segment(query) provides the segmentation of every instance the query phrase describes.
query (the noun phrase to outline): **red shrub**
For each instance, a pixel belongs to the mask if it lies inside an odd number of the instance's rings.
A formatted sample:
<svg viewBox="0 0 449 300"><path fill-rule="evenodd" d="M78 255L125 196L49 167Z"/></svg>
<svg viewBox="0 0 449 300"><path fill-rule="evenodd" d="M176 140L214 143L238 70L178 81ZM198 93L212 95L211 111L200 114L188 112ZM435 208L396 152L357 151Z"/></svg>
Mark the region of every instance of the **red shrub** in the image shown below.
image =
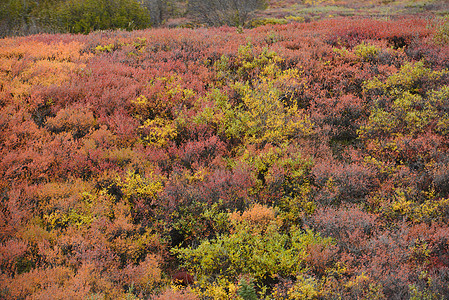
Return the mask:
<svg viewBox="0 0 449 300"><path fill-rule="evenodd" d="M179 271L172 275L172 279L176 284L180 284L185 286L190 285L194 283L194 279L192 275L189 273L185 271Z"/></svg>

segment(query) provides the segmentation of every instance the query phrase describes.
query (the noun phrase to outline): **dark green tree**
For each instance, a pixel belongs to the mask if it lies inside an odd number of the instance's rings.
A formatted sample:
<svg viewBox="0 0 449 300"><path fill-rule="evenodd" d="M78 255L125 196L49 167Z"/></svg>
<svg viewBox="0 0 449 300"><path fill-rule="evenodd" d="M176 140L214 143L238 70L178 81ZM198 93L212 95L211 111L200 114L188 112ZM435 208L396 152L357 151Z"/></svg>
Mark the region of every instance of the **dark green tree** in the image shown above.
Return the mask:
<svg viewBox="0 0 449 300"><path fill-rule="evenodd" d="M131 30L136 29L142 29L151 26L151 16L150 9L163 11L163 0L157 1L161 2L159 6L151 7L138 0L4 0L0 2L0 37L15 35L26 35L44 32L48 32L52 33L56 32L87 33L94 30L119 29Z"/></svg>
<svg viewBox="0 0 449 300"><path fill-rule="evenodd" d="M15 35L24 35L42 32L52 32L49 21L51 20L49 12L51 11L51 7L62 1L60 0L4 0L0 2L0 36Z"/></svg>
<svg viewBox="0 0 449 300"><path fill-rule="evenodd" d="M150 13L148 9L144 7L136 0L69 0L59 6L57 13L58 23L60 28L71 33L88 33L94 30L119 29L129 30L146 28L150 26Z"/></svg>

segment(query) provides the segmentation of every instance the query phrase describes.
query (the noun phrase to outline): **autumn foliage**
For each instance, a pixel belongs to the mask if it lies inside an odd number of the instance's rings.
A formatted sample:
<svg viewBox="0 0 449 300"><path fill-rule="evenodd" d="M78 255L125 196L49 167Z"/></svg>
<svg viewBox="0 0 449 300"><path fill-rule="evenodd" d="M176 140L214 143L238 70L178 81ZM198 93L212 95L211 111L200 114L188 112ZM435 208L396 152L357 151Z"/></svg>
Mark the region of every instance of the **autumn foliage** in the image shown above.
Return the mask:
<svg viewBox="0 0 449 300"><path fill-rule="evenodd" d="M229 27L188 29L156 29L140 31L100 31L85 35L42 35L0 39L0 299L230 299L258 297L269 299L446 299L449 291L449 49L447 45L447 21L412 17L389 20L341 18L313 22L263 26L248 30Z"/></svg>

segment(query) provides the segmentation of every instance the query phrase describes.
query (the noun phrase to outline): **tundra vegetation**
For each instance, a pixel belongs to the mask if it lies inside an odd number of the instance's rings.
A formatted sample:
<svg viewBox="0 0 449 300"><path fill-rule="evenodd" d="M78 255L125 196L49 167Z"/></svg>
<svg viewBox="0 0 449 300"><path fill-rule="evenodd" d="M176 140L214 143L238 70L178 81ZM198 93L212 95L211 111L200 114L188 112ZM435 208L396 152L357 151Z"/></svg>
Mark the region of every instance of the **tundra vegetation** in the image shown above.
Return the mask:
<svg viewBox="0 0 449 300"><path fill-rule="evenodd" d="M386 18L343 17L303 20L291 18L279 25L270 20L253 28L238 27L160 28L140 30L95 31L85 35L64 33L2 38L0 44L0 299L447 299L449 290L449 19L443 16L431 18L419 15ZM320 3L307 3L291 7L325 9ZM87 2L63 2L68 6ZM280 9L271 5L265 12Z"/></svg>

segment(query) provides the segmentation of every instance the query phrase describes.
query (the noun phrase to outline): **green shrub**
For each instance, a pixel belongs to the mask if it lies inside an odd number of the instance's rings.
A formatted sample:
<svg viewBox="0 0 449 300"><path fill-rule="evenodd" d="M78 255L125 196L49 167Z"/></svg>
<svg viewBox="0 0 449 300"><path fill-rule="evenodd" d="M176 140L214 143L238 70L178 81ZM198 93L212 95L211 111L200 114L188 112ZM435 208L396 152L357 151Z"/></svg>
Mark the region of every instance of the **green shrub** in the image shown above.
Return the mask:
<svg viewBox="0 0 449 300"><path fill-rule="evenodd" d="M59 27L66 31L73 33L88 33L94 30L119 29L131 30L144 28L150 26L150 15L147 9L140 5L138 1L134 0L69 0L58 7L57 14L57 18Z"/></svg>
<svg viewBox="0 0 449 300"><path fill-rule="evenodd" d="M238 292L237 290L238 295L242 297L245 300L258 300L255 290L253 282L253 279L248 277L243 276L239 281L238 288Z"/></svg>
<svg viewBox="0 0 449 300"><path fill-rule="evenodd" d="M182 260L186 268L196 273L200 282L206 286L217 278L222 278L233 282L242 274L247 274L253 278L256 285L263 284L264 280L276 278L278 276L285 277L294 276L304 270L307 265L306 261L309 254L309 249L315 245L326 248L332 245L331 238L324 238L310 231L303 231L293 227L289 234L282 233L278 220L262 206L255 206L252 210L241 215L235 213L230 215L234 227L230 234L222 234L211 240L205 240L197 248L175 248L171 251Z"/></svg>
<svg viewBox="0 0 449 300"><path fill-rule="evenodd" d="M360 137L364 139L397 135L399 133L406 134L423 132L425 128L437 120L442 120L444 117L440 115L444 109L439 108L438 98L443 99L444 92L444 88L439 92L432 90L426 93L426 90L447 75L449 71L433 71L425 67L423 62L419 62L414 64L406 64L402 66L399 72L388 77L383 84L377 77L365 83L364 88L365 93L370 96L373 95L376 100L367 123L359 130ZM379 94L392 99L388 102L384 103L380 99Z"/></svg>
<svg viewBox="0 0 449 300"><path fill-rule="evenodd" d="M434 42L440 45L444 45L449 43L449 16L445 16L447 17L442 18L441 22L438 25L436 31L434 35Z"/></svg>
<svg viewBox="0 0 449 300"><path fill-rule="evenodd" d="M296 69L281 70L280 66L282 59L274 52L264 49L256 57L252 44L239 47L238 57L230 59L224 56L215 64L219 77L223 82L236 80L240 78L245 80L229 83L242 100L234 105L222 99L215 104L222 110L224 118L220 131L230 138L240 139L248 143L263 145L267 143L281 144L290 138L309 136L313 131L313 125L309 117L300 110L295 102L294 95L297 87L301 85L301 73Z"/></svg>
<svg viewBox="0 0 449 300"><path fill-rule="evenodd" d="M359 57L365 61L372 61L376 59L381 50L375 46L370 44L365 44L363 41L361 44L357 45L354 49L354 53Z"/></svg>

